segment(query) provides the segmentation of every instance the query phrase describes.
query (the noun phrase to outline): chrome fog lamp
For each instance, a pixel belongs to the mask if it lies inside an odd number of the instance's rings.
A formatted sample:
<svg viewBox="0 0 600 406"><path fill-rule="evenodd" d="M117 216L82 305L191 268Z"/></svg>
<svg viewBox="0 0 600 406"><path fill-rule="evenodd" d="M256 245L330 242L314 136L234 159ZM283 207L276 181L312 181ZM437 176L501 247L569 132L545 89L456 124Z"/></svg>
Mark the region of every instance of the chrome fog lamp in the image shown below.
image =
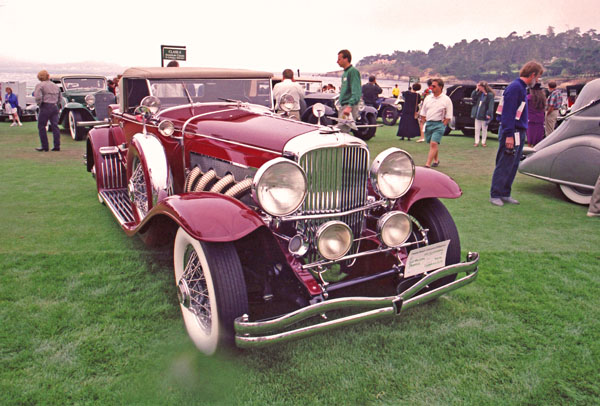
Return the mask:
<svg viewBox="0 0 600 406"><path fill-rule="evenodd" d="M95 103L95 96L91 94L89 94L85 96L85 101L88 107L88 108L92 109L94 107Z"/></svg>
<svg viewBox="0 0 600 406"><path fill-rule="evenodd" d="M302 234L297 234L289 240L288 247L289 252L293 255L297 257L302 257L307 253L309 248L309 244L305 236L301 235Z"/></svg>
<svg viewBox="0 0 600 406"><path fill-rule="evenodd" d="M284 111L287 112L293 110L295 102L294 97L287 93L281 96L279 100L279 108Z"/></svg>
<svg viewBox="0 0 600 406"><path fill-rule="evenodd" d="M415 173L415 166L411 156L406 152L397 148L389 148L378 155L371 166L370 175L372 186L379 195L389 199L395 199L405 195L412 185Z"/></svg>
<svg viewBox="0 0 600 406"><path fill-rule="evenodd" d="M173 135L175 131L175 127L173 123L169 120L164 120L159 123L158 128L159 132L163 135L169 137L173 136Z"/></svg>
<svg viewBox="0 0 600 406"><path fill-rule="evenodd" d="M377 226L377 230L381 240L387 247L397 247L404 243L410 237L412 230L412 223L407 214L399 211L393 211L385 214L378 221Z"/></svg>
<svg viewBox="0 0 600 406"><path fill-rule="evenodd" d="M160 100L158 97L154 96L147 96L142 99L142 100L140 104L146 108L151 114L155 114L160 110L161 104Z"/></svg>
<svg viewBox="0 0 600 406"><path fill-rule="evenodd" d="M264 211L273 216L283 216L292 213L298 209L303 202L307 191L307 181L306 176L302 168L294 162L281 157L273 159L262 166L257 172L253 179L252 192L253 198Z"/></svg>
<svg viewBox="0 0 600 406"><path fill-rule="evenodd" d="M352 231L347 224L340 221L329 221L319 227L316 234L317 246L319 253L325 258L329 260L336 260L342 258L350 249L354 240Z"/></svg>

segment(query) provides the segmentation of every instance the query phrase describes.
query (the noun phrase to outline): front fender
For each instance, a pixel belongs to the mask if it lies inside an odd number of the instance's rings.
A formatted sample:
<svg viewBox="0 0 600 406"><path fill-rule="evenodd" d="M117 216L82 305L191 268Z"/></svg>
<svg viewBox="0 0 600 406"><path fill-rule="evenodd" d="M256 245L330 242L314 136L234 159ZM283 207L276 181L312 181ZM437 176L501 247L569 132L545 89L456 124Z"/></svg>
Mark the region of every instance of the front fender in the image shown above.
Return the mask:
<svg viewBox="0 0 600 406"><path fill-rule="evenodd" d="M412 186L406 195L397 203L397 207L401 210L408 212L411 206L417 201L428 198L457 198L462 195L462 191L456 182L447 175L432 169L421 167L415 167L415 177Z"/></svg>
<svg viewBox="0 0 600 406"><path fill-rule="evenodd" d="M215 242L229 242L238 240L265 225L261 218L252 210L238 200L221 194L208 192L192 192L167 197L158 204L148 215L136 230L152 233L159 233L163 231L158 227L149 227L159 216L167 216L181 227L194 238L202 241Z"/></svg>
<svg viewBox="0 0 600 406"><path fill-rule="evenodd" d="M160 201L173 193L172 181L172 177L165 150L160 141L155 135L151 134L136 133L133 137L131 143L132 148L129 148L127 162L127 179L131 178L133 170L132 166L134 154L138 154L147 176L146 181L146 187L150 192L148 203L149 209L153 207Z"/></svg>

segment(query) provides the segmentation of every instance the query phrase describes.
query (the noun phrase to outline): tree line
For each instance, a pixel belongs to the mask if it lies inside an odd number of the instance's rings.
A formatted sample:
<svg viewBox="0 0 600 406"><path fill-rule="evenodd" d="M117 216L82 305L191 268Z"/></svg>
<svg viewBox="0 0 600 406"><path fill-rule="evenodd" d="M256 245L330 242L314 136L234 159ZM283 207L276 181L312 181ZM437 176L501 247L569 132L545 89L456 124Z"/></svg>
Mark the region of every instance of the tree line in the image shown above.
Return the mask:
<svg viewBox="0 0 600 406"><path fill-rule="evenodd" d="M363 72L367 71L388 76L453 76L459 79L480 80L511 80L525 62L533 59L542 62L546 71L544 75L548 77L575 77L600 76L600 36L594 28L582 33L578 27L556 34L553 26L549 26L545 35L534 34L529 31L520 37L515 31L503 38L499 37L493 40L486 38L469 42L464 40L447 47L437 41L428 52L418 51L395 51L391 54L379 54L362 58L357 64Z"/></svg>

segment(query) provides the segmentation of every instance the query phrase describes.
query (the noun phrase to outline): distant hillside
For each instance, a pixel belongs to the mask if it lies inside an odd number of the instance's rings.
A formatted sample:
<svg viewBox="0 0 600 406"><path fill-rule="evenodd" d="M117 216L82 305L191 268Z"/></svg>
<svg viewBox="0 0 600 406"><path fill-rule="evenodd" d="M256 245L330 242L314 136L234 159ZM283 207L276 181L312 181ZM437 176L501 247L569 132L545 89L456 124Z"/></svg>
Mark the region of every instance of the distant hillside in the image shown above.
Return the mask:
<svg viewBox="0 0 600 406"><path fill-rule="evenodd" d="M119 65L100 62L84 62L72 63L50 64L38 62L23 61L0 57L0 72L15 72L37 74L40 70L44 69L48 70L51 74L62 73L85 73L92 74L115 75L123 72L125 68Z"/></svg>
<svg viewBox="0 0 600 406"><path fill-rule="evenodd" d="M436 76L447 77L452 79L469 80L505 81L514 79L520 68L524 63L532 59L541 62L546 70L544 77L557 77L565 79L596 77L600 75L600 35L593 29L581 34L579 27L557 34L552 27L548 27L546 35L533 34L528 31L523 37L514 32L504 38L474 40L469 43L465 40L447 47L437 41L428 52L418 51L395 51L390 55L379 54L363 58L356 65L363 75L374 74L381 78L400 79L410 76L431 77Z"/></svg>

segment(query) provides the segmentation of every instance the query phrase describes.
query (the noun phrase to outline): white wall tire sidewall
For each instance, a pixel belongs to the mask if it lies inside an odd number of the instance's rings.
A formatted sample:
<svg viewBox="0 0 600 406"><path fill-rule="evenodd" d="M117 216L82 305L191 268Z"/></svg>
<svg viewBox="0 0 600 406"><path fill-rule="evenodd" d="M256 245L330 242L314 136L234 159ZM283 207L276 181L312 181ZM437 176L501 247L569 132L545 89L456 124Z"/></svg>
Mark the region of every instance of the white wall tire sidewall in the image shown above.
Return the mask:
<svg viewBox="0 0 600 406"><path fill-rule="evenodd" d="M213 282L206 256L200 242L189 235L184 229L180 227L176 235L174 247L174 264L175 280L176 286L182 275L185 267L184 258L186 248L190 245L195 249L203 269L209 293L209 297L211 309L211 330L208 332L200 326L194 314L180 304L183 318L186 328L190 337L198 349L206 355L212 355L217 349L219 341L220 326Z"/></svg>
<svg viewBox="0 0 600 406"><path fill-rule="evenodd" d="M72 110L69 110L68 117L69 126L69 130L73 140L76 140L77 136L77 130L74 116Z"/></svg>
<svg viewBox="0 0 600 406"><path fill-rule="evenodd" d="M560 184L559 186L563 194L570 200L575 203L583 205L589 205L591 200L591 191L589 195L583 195L579 193L571 187L567 185Z"/></svg>

